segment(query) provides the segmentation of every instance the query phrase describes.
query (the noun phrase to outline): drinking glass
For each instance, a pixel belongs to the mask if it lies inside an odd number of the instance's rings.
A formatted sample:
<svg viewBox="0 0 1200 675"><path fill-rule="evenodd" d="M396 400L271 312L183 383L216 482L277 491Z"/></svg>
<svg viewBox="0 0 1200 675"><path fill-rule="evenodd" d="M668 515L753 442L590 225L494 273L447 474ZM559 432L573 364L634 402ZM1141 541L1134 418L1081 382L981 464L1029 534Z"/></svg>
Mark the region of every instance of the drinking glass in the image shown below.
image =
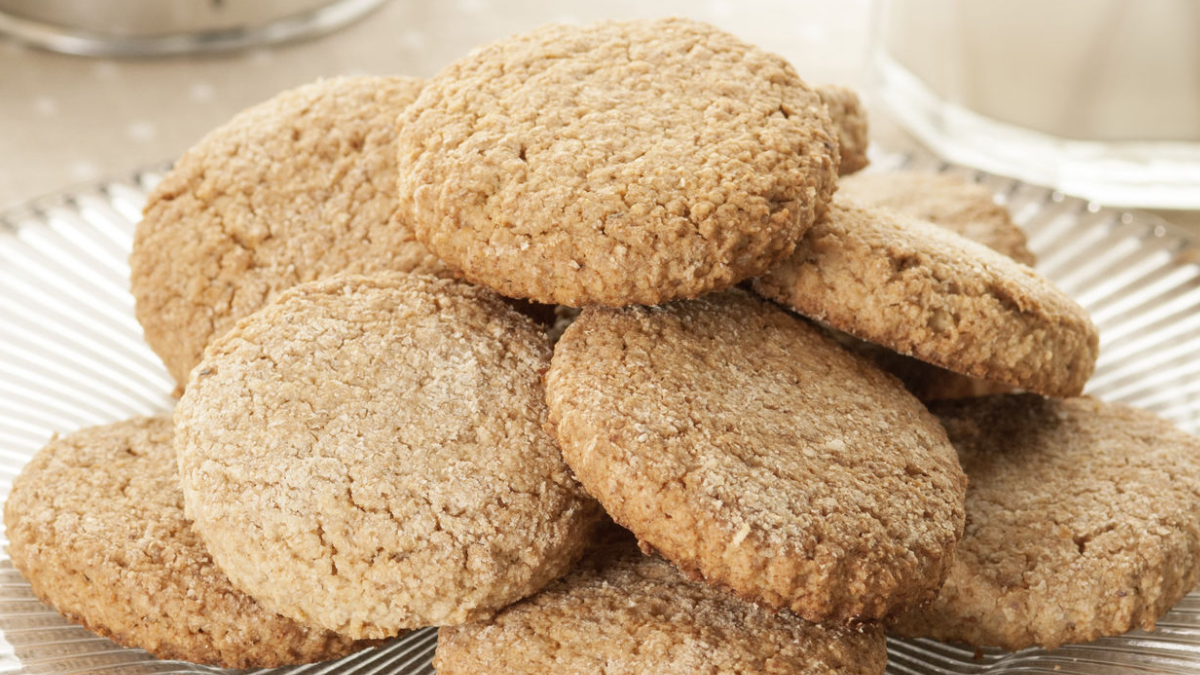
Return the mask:
<svg viewBox="0 0 1200 675"><path fill-rule="evenodd" d="M1200 1L1188 0L876 0L872 66L880 100L902 125L947 159L1078 195L1102 204L1183 209L1200 209Z"/></svg>

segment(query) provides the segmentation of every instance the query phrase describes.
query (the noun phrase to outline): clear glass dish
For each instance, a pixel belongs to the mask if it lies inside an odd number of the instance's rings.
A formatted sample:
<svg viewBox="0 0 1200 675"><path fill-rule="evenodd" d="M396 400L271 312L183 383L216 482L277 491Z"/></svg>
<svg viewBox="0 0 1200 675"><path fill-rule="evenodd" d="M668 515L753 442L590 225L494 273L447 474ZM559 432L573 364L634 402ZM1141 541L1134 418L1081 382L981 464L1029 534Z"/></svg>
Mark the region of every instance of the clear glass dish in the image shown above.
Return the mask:
<svg viewBox="0 0 1200 675"><path fill-rule="evenodd" d="M316 36L336 30L357 20L378 7L387 0L281 0L229 3L217 0L15 0L0 0L0 33L35 47L75 55L101 57L148 57L213 52L258 47Z"/></svg>
<svg viewBox="0 0 1200 675"><path fill-rule="evenodd" d="M48 196L0 213L0 497L6 496L17 472L53 433L171 409L173 381L143 341L128 290L127 253L145 195L161 176L161 166L122 180ZM1102 208L1042 188L949 165L927 156L875 155L873 170L902 167L955 173L990 187L1026 229L1041 271L1090 310L1102 334L1102 355L1088 393L1152 409L1192 433L1200 432L1200 239L1145 214ZM922 675L1026 673L1119 675L1200 673L1200 593L1193 593L1162 619L1153 634L1139 631L1085 645L1014 653L956 647L928 641L891 640L888 673ZM220 670L181 662L157 661L141 650L124 649L68 622L36 600L5 554L0 555L0 673L127 675L158 673L216 673ZM430 674L437 632L428 629L335 662L278 670L282 673L378 675Z"/></svg>

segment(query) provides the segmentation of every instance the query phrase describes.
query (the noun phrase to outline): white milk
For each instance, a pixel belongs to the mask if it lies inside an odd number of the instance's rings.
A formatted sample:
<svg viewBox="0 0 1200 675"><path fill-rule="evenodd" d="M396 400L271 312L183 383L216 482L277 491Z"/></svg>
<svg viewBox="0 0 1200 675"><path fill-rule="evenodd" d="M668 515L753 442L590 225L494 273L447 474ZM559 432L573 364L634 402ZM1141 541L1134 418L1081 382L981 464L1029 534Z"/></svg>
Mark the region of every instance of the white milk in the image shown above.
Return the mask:
<svg viewBox="0 0 1200 675"><path fill-rule="evenodd" d="M911 131L950 159L1060 189L1104 203L1200 209L1200 0L885 0L877 3L874 67L882 100Z"/></svg>

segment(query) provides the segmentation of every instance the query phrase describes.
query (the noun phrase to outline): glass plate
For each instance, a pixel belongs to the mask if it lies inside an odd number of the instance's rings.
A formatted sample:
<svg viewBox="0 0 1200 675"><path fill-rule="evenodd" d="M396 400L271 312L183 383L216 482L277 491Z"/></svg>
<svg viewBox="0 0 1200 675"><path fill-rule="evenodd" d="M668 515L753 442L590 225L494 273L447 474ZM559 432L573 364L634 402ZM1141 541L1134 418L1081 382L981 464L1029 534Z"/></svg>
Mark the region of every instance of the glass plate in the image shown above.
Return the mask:
<svg viewBox="0 0 1200 675"><path fill-rule="evenodd" d="M170 410L173 382L141 337L128 288L127 254L143 200L165 169L158 167L119 181L45 197L0 213L0 497L7 496L13 479L31 455L55 433ZM875 157L874 169L907 168L954 173L991 187L1027 231L1041 271L1089 309L1102 334L1102 353L1089 393L1151 409L1192 433L1200 431L1200 239L1145 214L1098 208L1043 188L948 165L926 156L888 155ZM1051 651L1029 650L1016 653L962 648L921 640L890 640L888 673L920 675L1026 673L1069 674L1200 673L1200 593L1193 593L1160 620L1158 629ZM218 673L219 669L154 659L142 650L124 649L68 622L38 601L4 554L0 564L0 673L127 675L157 673ZM382 675L430 673L437 632L428 629L335 662L283 669L279 673Z"/></svg>

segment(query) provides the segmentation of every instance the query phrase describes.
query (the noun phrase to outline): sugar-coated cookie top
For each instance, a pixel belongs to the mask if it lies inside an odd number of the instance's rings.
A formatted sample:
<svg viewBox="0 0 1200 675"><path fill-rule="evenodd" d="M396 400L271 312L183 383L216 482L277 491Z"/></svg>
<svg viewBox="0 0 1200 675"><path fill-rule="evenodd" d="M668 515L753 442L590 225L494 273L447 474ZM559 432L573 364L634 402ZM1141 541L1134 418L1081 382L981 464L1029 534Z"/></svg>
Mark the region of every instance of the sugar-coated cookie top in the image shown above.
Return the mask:
<svg viewBox="0 0 1200 675"><path fill-rule="evenodd" d="M356 636L385 637L405 628L452 624L486 616L557 578L575 559L599 510L575 482L547 431L542 374L549 364L550 342L539 328L488 290L453 281L393 273L367 277L336 277L291 288L210 346L175 411L182 483L189 512L219 565L238 583L281 613Z"/></svg>
<svg viewBox="0 0 1200 675"><path fill-rule="evenodd" d="M879 619L895 608L931 598L946 573L961 527L965 480L939 422L893 378L832 342L807 322L741 290L653 307L587 308L558 341L546 384L551 417L567 464L615 520L684 569L769 606L788 607L809 620Z"/></svg>

